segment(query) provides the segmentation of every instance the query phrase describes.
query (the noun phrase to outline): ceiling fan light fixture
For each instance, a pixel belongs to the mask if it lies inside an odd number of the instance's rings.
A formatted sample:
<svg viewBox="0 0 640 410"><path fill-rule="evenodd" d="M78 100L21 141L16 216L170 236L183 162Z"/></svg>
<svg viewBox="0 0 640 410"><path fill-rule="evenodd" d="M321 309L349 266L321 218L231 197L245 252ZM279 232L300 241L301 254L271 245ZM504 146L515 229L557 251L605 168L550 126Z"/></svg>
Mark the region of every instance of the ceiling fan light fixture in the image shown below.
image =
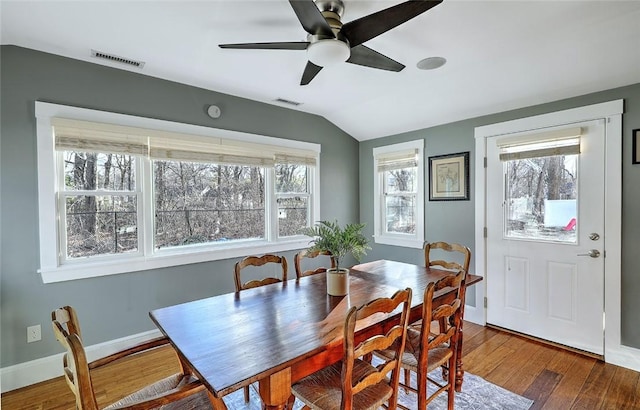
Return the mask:
<svg viewBox="0 0 640 410"><path fill-rule="evenodd" d="M335 39L324 39L313 42L308 46L307 51L308 60L317 66L324 67L344 62L348 60L350 56L350 47L345 42Z"/></svg>

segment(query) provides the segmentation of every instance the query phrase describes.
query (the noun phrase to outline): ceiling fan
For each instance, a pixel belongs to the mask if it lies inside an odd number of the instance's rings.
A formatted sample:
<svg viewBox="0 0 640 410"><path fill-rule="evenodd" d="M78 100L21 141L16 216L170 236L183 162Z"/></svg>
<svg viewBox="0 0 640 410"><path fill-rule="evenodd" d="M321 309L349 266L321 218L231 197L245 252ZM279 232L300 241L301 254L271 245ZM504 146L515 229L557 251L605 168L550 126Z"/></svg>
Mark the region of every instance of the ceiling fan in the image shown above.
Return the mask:
<svg viewBox="0 0 640 410"><path fill-rule="evenodd" d="M344 11L344 4L342 0L288 0L306 32L308 41L298 42L274 42L227 44L219 44L220 48L244 49L306 50L308 59L300 84L307 85L325 66L346 61L350 63L390 71L402 71L404 65L362 44L423 13L441 3L443 0L428 1L424 0L415 0L407 1L344 24L340 21Z"/></svg>

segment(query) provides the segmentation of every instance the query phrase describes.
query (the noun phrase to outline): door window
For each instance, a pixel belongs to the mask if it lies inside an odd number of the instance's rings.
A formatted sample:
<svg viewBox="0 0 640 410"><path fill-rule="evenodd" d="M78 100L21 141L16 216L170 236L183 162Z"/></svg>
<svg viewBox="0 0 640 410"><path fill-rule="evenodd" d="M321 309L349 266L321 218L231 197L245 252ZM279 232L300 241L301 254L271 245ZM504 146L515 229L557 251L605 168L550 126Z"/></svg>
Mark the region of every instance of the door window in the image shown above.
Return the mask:
<svg viewBox="0 0 640 410"><path fill-rule="evenodd" d="M570 154L514 159L503 161L505 186L504 221L505 238L572 243L576 243L578 187L578 154Z"/></svg>

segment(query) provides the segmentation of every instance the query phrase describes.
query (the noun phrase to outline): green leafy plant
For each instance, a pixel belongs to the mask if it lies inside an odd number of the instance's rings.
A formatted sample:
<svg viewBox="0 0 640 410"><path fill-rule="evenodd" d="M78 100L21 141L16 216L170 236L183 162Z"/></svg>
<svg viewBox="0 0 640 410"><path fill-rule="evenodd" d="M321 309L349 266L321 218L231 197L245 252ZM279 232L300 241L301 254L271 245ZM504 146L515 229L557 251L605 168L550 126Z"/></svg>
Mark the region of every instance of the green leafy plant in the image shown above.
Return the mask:
<svg viewBox="0 0 640 410"><path fill-rule="evenodd" d="M302 230L303 234L314 238L308 251L327 251L331 253L331 258L335 266L336 270L340 269L340 262L343 257L350 253L358 262L366 253L366 251L371 249L368 245L368 239L361 233L366 224L358 223L348 224L342 229L336 221L319 221L312 227L307 227Z"/></svg>

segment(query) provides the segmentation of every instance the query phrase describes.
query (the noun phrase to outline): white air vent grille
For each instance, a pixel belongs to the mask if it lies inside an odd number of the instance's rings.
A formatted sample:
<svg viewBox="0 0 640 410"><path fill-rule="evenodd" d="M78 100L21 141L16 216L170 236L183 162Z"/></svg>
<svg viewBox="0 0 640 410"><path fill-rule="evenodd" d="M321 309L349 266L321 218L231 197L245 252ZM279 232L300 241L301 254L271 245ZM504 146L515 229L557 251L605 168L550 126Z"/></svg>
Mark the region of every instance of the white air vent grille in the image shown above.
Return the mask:
<svg viewBox="0 0 640 410"><path fill-rule="evenodd" d="M94 57L107 60L118 63L124 64L138 68L143 68L146 62L135 60L106 53L91 49L91 55Z"/></svg>
<svg viewBox="0 0 640 410"><path fill-rule="evenodd" d="M278 98L274 101L281 103L287 104L289 105L298 106L302 104L302 103L294 101L281 98Z"/></svg>

